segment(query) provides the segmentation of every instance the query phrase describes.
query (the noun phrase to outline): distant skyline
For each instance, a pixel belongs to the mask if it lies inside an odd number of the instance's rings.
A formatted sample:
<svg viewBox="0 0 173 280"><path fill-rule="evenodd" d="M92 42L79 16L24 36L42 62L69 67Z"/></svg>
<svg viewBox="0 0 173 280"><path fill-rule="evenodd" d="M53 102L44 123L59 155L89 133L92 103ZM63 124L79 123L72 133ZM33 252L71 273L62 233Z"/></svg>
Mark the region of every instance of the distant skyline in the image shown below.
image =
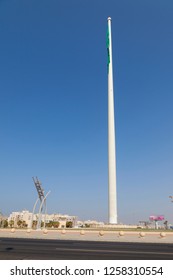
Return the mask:
<svg viewBox="0 0 173 280"><path fill-rule="evenodd" d="M140 1L136 0L83 0L65 1L53 0L6 0L0 0L0 126L1 130L0 145L0 211L7 215L13 211L32 210L37 194L32 179L36 175L41 181L45 191L52 190L47 200L48 212L75 215L84 220L108 221L108 177L107 142L107 60L106 43L107 17L112 17L113 61L116 130L118 221L125 223L134 223L140 220L148 220L150 215L164 215L169 222L173 224L173 205L169 196L173 194L173 89L172 75L173 69L173 19L172 15L173 3L169 0Z"/></svg>

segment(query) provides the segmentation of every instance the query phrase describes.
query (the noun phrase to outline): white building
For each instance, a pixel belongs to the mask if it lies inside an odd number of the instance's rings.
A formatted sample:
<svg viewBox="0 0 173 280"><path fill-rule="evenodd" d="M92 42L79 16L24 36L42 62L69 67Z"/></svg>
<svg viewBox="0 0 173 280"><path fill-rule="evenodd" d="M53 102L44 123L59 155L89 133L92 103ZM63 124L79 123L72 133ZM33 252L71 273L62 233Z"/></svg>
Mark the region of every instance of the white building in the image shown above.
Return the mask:
<svg viewBox="0 0 173 280"><path fill-rule="evenodd" d="M8 223L13 225L15 227L19 226L18 225L18 221L22 221L25 226L27 227L31 225L31 221L37 221L38 219L38 214L34 214L32 218L32 213L27 210L24 210L20 212L13 212L9 215L8 219ZM59 228L63 228L66 227L66 222L72 222L72 226L73 228L76 224L77 218L78 217L74 216L59 214L43 214L42 217L42 221L46 223L47 224L51 222L59 222Z"/></svg>
<svg viewBox="0 0 173 280"><path fill-rule="evenodd" d="M17 227L18 220L19 221L25 222L27 226L30 224L32 217L32 213L28 212L30 211L24 210L20 212L12 212L8 218L8 223L9 225L12 221L13 222L13 226L16 227ZM35 216L34 214L33 220L37 218Z"/></svg>
<svg viewBox="0 0 173 280"><path fill-rule="evenodd" d="M85 221L77 221L77 222L76 226L79 227L89 227L91 228L104 227L104 222L101 222L93 220L87 220Z"/></svg>
<svg viewBox="0 0 173 280"><path fill-rule="evenodd" d="M75 216L70 216L66 214L65 215L61 214L52 214L48 215L47 213L45 222L48 223L52 221L54 222L58 222L60 223L59 227L64 228L62 227L66 227L66 222L72 222L72 226L75 227L77 222L77 217ZM42 219L43 220L44 218L44 214Z"/></svg>

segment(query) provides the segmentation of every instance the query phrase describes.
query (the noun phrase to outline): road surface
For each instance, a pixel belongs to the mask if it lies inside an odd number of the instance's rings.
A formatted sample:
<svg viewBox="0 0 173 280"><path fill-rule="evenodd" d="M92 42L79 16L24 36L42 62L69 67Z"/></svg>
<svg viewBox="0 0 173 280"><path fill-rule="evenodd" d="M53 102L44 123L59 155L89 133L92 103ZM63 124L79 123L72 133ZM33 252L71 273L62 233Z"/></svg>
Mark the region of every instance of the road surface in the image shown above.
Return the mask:
<svg viewBox="0 0 173 280"><path fill-rule="evenodd" d="M29 259L34 260L44 259L75 260L121 260L125 259L130 260L163 260L173 260L173 244L147 243L111 242L80 241L64 240L52 240L9 238L0 238L0 260L7 260L9 259L14 260L25 260Z"/></svg>

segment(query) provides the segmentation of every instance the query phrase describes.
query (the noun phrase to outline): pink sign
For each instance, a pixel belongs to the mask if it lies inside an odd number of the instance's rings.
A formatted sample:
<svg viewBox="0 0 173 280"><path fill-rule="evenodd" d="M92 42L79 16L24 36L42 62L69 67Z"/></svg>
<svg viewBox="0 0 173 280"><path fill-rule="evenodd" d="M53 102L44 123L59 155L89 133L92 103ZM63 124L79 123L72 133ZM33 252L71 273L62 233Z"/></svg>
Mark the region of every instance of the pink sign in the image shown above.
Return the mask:
<svg viewBox="0 0 173 280"><path fill-rule="evenodd" d="M151 216L149 217L150 221L160 221L164 220L164 216L163 215L160 215L156 216Z"/></svg>

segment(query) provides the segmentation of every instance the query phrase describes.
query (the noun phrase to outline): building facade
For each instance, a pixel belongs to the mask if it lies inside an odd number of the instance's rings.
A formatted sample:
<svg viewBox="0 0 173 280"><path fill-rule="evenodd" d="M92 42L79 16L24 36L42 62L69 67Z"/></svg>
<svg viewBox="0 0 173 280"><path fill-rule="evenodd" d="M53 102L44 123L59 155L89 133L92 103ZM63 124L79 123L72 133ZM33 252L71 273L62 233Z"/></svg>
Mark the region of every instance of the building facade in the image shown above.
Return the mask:
<svg viewBox="0 0 173 280"><path fill-rule="evenodd" d="M13 212L9 215L8 220L8 222L9 226L20 227L31 227L31 222L37 222L38 218L38 214L33 214L27 210L24 210L20 212ZM75 227L77 222L77 218L78 217L74 216L59 214L55 213L57 214L43 214L42 217L42 223L45 223L45 225L50 225L51 222L53 228L53 223L58 222L58 227L61 228L65 228L67 224L68 221L70 225L70 226Z"/></svg>

